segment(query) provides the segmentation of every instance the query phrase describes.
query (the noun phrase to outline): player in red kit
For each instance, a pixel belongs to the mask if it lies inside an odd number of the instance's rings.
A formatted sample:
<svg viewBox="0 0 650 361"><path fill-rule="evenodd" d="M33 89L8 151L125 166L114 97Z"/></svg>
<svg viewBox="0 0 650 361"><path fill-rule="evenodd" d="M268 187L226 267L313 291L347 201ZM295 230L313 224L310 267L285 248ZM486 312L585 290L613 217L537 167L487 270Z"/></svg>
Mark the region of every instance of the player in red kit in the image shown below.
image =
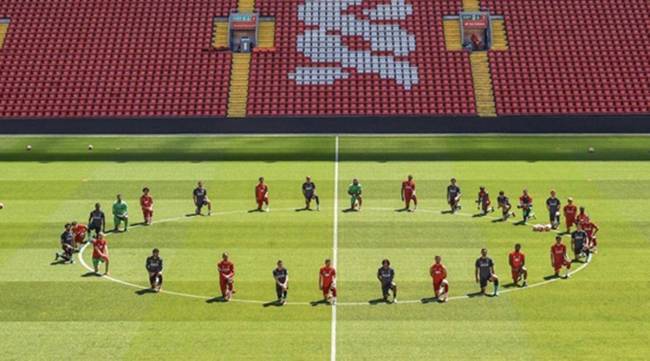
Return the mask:
<svg viewBox="0 0 650 361"><path fill-rule="evenodd" d="M331 260L326 258L324 266L320 268L319 275L319 289L323 291L324 301L325 301L335 306L337 297L336 282L336 272L335 268L331 266Z"/></svg>
<svg viewBox="0 0 650 361"><path fill-rule="evenodd" d="M578 215L576 217L576 225L580 227L590 222L590 219L586 212L585 207L581 207L580 206Z"/></svg>
<svg viewBox="0 0 650 361"><path fill-rule="evenodd" d="M439 302L447 302L448 298L449 288L449 284L447 280L447 270L445 266L441 263L441 256L435 256L435 262L430 268L430 274L432 278L433 282L433 286L434 294L436 298Z"/></svg>
<svg viewBox="0 0 650 361"><path fill-rule="evenodd" d="M527 286L527 278L528 274L525 265L525 254L521 250L521 244L517 243L515 246L514 251L509 254L509 263L511 267L511 272L514 286L519 286L519 281L523 278L523 282L522 286L525 287Z"/></svg>
<svg viewBox="0 0 650 361"><path fill-rule="evenodd" d="M74 237L74 246L77 250L80 245L85 243L87 232L88 234L88 229L87 225L73 221L71 224L71 229L73 233Z"/></svg>
<svg viewBox="0 0 650 361"><path fill-rule="evenodd" d="M232 296L235 292L234 287L234 280L235 270L234 265L229 259L229 254L224 252L222 255L222 261L218 263L217 268L219 273L220 283L220 288L222 296L225 301L231 301Z"/></svg>
<svg viewBox="0 0 650 361"><path fill-rule="evenodd" d="M596 235L599 230L598 226L591 221L588 221L588 222L581 225L580 227L587 235L588 240L587 247L592 253L596 253L597 241Z"/></svg>
<svg viewBox="0 0 650 361"><path fill-rule="evenodd" d="M417 208L416 185L412 175L408 175L407 180L402 182L401 195L401 199L405 202L405 206L404 210L408 212L415 211ZM410 205L412 199L414 207L411 211Z"/></svg>
<svg viewBox="0 0 650 361"><path fill-rule="evenodd" d="M142 190L143 194L140 198L140 203L144 219L144 225L152 225L153 210L153 206L154 202L152 196L150 195L150 191L148 187L144 187Z"/></svg>
<svg viewBox="0 0 650 361"><path fill-rule="evenodd" d="M269 190L268 186L264 182L264 177L260 177L258 183L255 188L255 196L257 204L257 211L263 212L267 212L270 210L269 203ZM262 208L265 204L266 208Z"/></svg>
<svg viewBox="0 0 650 361"><path fill-rule="evenodd" d="M566 246L562 242L562 237L558 235L556 238L556 242L551 247L550 252L551 264L554 270L555 277L559 277L560 270L565 266L565 273L564 278L569 278L569 270L571 266L571 263L567 255Z"/></svg>
<svg viewBox="0 0 650 361"><path fill-rule="evenodd" d="M567 201L567 205L563 206L563 211L565 219L566 231L567 234L571 233L571 228L575 223L576 225L577 207L573 203L573 198L569 197Z"/></svg>
<svg viewBox="0 0 650 361"><path fill-rule="evenodd" d="M479 191L476 203L477 203L477 208L482 211L480 215L484 216L485 215L489 212L494 212L494 208L491 205L491 200L488 192L484 186L481 186L479 190Z"/></svg>

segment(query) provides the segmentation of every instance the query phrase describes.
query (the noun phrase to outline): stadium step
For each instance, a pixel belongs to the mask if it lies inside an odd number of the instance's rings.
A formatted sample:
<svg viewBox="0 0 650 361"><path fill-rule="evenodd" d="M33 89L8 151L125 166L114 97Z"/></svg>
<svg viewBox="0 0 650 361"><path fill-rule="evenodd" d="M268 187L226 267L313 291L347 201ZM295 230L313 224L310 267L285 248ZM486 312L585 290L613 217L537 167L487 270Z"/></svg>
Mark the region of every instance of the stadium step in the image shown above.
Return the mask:
<svg viewBox="0 0 650 361"><path fill-rule="evenodd" d="M238 3L238 11L244 13L250 13L254 11L255 5L255 0L239 0Z"/></svg>
<svg viewBox="0 0 650 361"><path fill-rule="evenodd" d="M491 49L497 51L504 51L508 50L508 42L506 29L504 20L500 19L492 19L491 24L492 22L492 45Z"/></svg>
<svg viewBox="0 0 650 361"><path fill-rule="evenodd" d="M7 19L0 19L0 49L2 49L4 45L5 38L8 31L9 23Z"/></svg>
<svg viewBox="0 0 650 361"><path fill-rule="evenodd" d="M218 19L214 21L213 28L213 44L212 44L214 48L226 48L229 46L228 35L228 24L227 20Z"/></svg>
<svg viewBox="0 0 650 361"><path fill-rule="evenodd" d="M463 0L463 10L466 11L470 12L473 11L480 11L480 0Z"/></svg>
<svg viewBox="0 0 650 361"><path fill-rule="evenodd" d="M462 43L461 38L460 23L458 19L444 19L443 22L443 26L446 48L447 50L452 51L457 51L462 50Z"/></svg>
<svg viewBox="0 0 650 361"><path fill-rule="evenodd" d="M275 45L275 21L272 19L265 19L260 21L259 28L259 40L258 47L263 48L273 48Z"/></svg>
<svg viewBox="0 0 650 361"><path fill-rule="evenodd" d="M248 95L248 89L251 54L249 53L234 53L232 57L232 63L228 105L228 117L240 118L246 116L246 110Z"/></svg>
<svg viewBox="0 0 650 361"><path fill-rule="evenodd" d="M492 117L496 116L495 103L487 52L473 52L470 57L476 105L478 115L485 117Z"/></svg>

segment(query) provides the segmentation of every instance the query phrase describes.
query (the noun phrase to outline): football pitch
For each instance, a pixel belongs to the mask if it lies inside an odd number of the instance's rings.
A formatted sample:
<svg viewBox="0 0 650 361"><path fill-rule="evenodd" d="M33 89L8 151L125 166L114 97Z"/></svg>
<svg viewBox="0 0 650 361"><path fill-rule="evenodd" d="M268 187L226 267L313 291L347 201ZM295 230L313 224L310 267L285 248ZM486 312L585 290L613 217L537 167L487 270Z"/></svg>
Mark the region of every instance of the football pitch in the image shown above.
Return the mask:
<svg viewBox="0 0 650 361"><path fill-rule="evenodd" d="M485 360L647 360L650 356L650 217L650 136L557 137L513 136L366 137L356 136L272 137L0 137L0 236L0 360L108 359L131 360L462 360L479 358ZM532 232L532 224L549 222L544 202L553 188L563 203L571 195L599 227L599 250L590 264L574 263L570 279L551 279L549 251L556 232ZM132 225L126 233L108 234L112 278L98 277L90 273L92 246L75 257L75 264L52 264L64 223L74 220L86 223L95 202L100 202L107 214L107 228L112 228L111 206L118 192L127 200ZM507 222L495 222L499 212L476 218L476 195L480 185L486 186L494 200L501 189L515 202L525 187L534 199L537 219L517 226L522 214ZM474 280L474 263L482 247L488 248L502 283L500 297L472 296L479 289ZM451 299L445 304L421 301L433 297L429 269L435 255L441 255L449 273ZM319 304L318 271L326 258L333 258L337 268L338 305ZM215 302L220 295L216 265L225 250L235 264L235 293L232 303ZM507 256L515 243L521 243L528 260L529 288L512 288ZM165 263L164 293L156 294L142 291L149 284L143 262L157 246ZM390 259L398 289L398 304L374 302L382 296L376 274L382 258ZM281 307L269 304L276 299L272 270L281 258L290 273L288 303ZM192 190L201 179L213 204L213 216L193 217ZM401 213L400 184L411 173L417 183L418 211ZM307 174L314 179L320 199L320 211L295 211L305 205L300 188ZM143 227L138 201L143 186L150 187L155 201L154 225ZM451 177L456 177L463 192L462 211L447 215L445 191ZM270 189L270 213L255 212L254 187L262 175ZM361 212L343 212L351 203L346 189L354 177L363 185L364 204Z"/></svg>

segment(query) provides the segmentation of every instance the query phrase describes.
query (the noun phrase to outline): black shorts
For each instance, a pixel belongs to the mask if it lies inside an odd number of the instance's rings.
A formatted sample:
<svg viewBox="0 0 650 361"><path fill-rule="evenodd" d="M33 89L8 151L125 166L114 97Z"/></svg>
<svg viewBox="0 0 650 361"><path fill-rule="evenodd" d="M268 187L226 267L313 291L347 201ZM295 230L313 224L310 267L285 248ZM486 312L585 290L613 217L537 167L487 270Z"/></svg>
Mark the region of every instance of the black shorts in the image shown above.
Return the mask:
<svg viewBox="0 0 650 361"><path fill-rule="evenodd" d="M197 200L196 205L196 207L200 207L199 208L204 206L208 204L208 199L206 198L204 199Z"/></svg>
<svg viewBox="0 0 650 361"><path fill-rule="evenodd" d="M88 227L88 229L89 233L93 231L97 234L101 232L102 231L101 226L102 225L94 224L90 224Z"/></svg>
<svg viewBox="0 0 650 361"><path fill-rule="evenodd" d="M486 277L481 276L479 279L480 286L481 288L485 288L490 280L490 279L492 276L490 275Z"/></svg>
<svg viewBox="0 0 650 361"><path fill-rule="evenodd" d="M574 247L574 253L578 254L582 252L583 252L584 249L584 245L582 244L578 245L577 243Z"/></svg>
<svg viewBox="0 0 650 361"><path fill-rule="evenodd" d="M382 282L381 286L382 292L385 296L395 285L394 282Z"/></svg>
<svg viewBox="0 0 650 361"><path fill-rule="evenodd" d="M314 198L315 194L314 192L306 192L308 193L304 193L304 195L305 199L310 201Z"/></svg>

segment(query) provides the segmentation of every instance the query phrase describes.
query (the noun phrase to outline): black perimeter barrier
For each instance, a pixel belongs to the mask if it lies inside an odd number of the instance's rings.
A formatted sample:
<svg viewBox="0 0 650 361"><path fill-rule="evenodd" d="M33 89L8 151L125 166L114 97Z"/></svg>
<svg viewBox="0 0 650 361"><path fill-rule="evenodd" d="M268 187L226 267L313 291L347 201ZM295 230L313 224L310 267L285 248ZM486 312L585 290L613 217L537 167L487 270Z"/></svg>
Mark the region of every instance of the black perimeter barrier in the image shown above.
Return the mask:
<svg viewBox="0 0 650 361"><path fill-rule="evenodd" d="M0 134L6 135L31 134L184 134L469 134L492 133L527 134L542 133L593 134L650 133L650 114L643 115L586 115L564 116L502 116L493 118L465 117L418 116L336 117L254 117L248 118L196 117L92 118L54 118L22 119L0 118Z"/></svg>

